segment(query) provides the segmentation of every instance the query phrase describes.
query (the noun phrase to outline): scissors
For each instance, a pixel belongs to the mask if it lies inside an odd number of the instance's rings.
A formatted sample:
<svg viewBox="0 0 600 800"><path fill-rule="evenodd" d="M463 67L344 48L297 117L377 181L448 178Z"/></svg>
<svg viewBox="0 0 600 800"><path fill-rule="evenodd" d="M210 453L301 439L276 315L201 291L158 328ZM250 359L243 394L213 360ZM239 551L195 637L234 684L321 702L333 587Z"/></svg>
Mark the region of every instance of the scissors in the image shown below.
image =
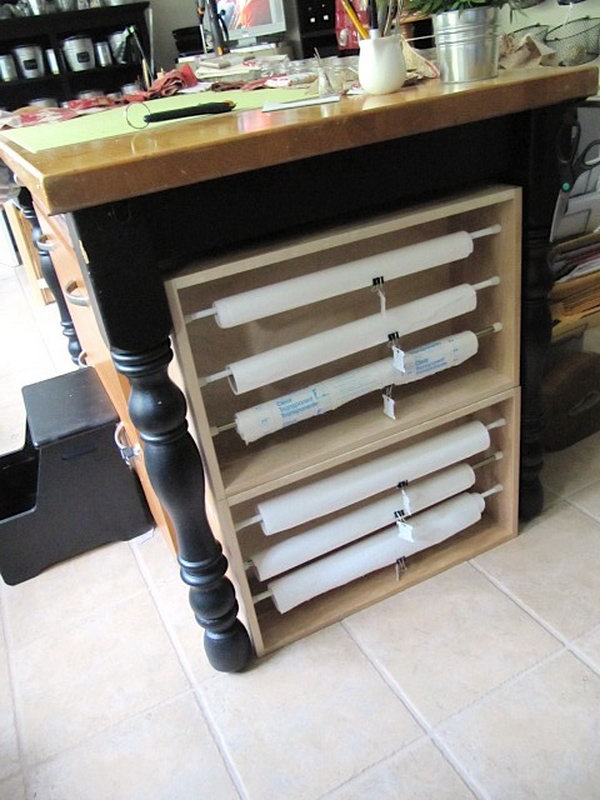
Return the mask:
<svg viewBox="0 0 600 800"><path fill-rule="evenodd" d="M552 243L555 239L559 224L568 211L569 200L576 182L581 175L599 165L600 165L600 153L594 157L590 156L591 151L600 145L600 139L593 140L579 154L579 148L581 136L581 125L575 116L561 124L557 137L556 146L561 186L553 217L550 239Z"/></svg>

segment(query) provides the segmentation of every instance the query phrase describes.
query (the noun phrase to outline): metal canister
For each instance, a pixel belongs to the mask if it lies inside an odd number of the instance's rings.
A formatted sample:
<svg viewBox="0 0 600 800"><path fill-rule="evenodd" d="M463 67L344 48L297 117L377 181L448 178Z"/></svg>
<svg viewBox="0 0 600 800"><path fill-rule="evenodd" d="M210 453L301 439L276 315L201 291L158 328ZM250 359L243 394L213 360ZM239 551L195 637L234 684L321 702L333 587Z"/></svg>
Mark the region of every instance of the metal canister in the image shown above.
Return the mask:
<svg viewBox="0 0 600 800"><path fill-rule="evenodd" d="M14 55L19 65L23 77L29 79L43 77L45 73L45 68L43 59L42 50L38 45L19 45L14 50Z"/></svg>
<svg viewBox="0 0 600 800"><path fill-rule="evenodd" d="M13 56L10 54L0 55L0 79L5 82L13 81L18 79L18 75L16 65Z"/></svg>
<svg viewBox="0 0 600 800"><path fill-rule="evenodd" d="M96 57L96 63L98 67L106 67L112 65L112 59L110 47L107 41L96 42L94 46Z"/></svg>
<svg viewBox="0 0 600 800"><path fill-rule="evenodd" d="M50 71L53 75L59 74L59 67L55 51L51 47L45 50L46 60L49 67Z"/></svg>
<svg viewBox="0 0 600 800"><path fill-rule="evenodd" d="M41 108L52 108L50 107L58 108L58 103L55 98L45 97L47 98L37 98L29 101L28 105Z"/></svg>

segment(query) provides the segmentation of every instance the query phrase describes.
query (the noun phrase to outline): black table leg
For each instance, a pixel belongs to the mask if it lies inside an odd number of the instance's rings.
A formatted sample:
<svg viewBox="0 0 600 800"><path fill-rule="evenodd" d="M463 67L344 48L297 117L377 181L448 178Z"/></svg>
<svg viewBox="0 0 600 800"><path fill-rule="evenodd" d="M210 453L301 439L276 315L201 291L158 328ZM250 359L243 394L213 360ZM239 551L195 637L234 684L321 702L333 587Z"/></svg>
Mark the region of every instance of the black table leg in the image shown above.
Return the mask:
<svg viewBox="0 0 600 800"><path fill-rule="evenodd" d="M522 409L520 482L520 518L526 522L541 512L544 504L544 495L540 477L544 453L542 439L545 422L543 415L541 389L544 370L551 343L552 326L548 298L553 282L548 259L550 247L549 239L553 213L560 185L556 152L556 138L565 114L570 112L570 107L561 105L532 112L529 116L529 130L523 132L528 138L528 146L521 149L526 158L526 169L523 182L524 190L522 314L522 336L521 363Z"/></svg>
<svg viewBox="0 0 600 800"><path fill-rule="evenodd" d="M68 350L73 362L78 364L82 349L54 267L49 250L44 247L43 234L33 204L32 196L27 189L21 189L18 200L18 204L24 216L30 224L32 229L32 239L38 253L42 274L49 290L55 299L59 312L63 334L68 338Z"/></svg>
<svg viewBox="0 0 600 800"><path fill-rule="evenodd" d="M169 339L172 323L146 217L140 208L124 203L79 212L75 216L78 231L89 258L88 277L110 346L115 367L127 377L131 385L129 404L130 414L144 444L144 458L151 484L174 525L182 580L190 587L190 603L198 622L205 630L204 644L210 662L216 670L231 672L242 670L252 659L252 649L248 633L237 617L238 607L233 586L226 576L227 563L220 544L215 540L205 513L204 498L204 470L198 450L188 431L185 397L168 376L168 366L173 356Z"/></svg>

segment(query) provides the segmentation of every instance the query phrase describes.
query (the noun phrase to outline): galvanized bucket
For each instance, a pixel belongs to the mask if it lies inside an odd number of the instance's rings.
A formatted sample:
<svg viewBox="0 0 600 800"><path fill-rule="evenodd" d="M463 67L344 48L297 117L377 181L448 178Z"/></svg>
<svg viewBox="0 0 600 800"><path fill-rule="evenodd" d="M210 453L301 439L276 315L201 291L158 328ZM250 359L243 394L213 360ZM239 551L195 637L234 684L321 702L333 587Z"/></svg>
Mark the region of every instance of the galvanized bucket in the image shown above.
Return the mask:
<svg viewBox="0 0 600 800"><path fill-rule="evenodd" d="M476 8L441 13L433 15L433 26L436 43L437 57L442 81L446 83L461 83L497 77L498 71L500 32L498 8L485 6L480 8Z"/></svg>

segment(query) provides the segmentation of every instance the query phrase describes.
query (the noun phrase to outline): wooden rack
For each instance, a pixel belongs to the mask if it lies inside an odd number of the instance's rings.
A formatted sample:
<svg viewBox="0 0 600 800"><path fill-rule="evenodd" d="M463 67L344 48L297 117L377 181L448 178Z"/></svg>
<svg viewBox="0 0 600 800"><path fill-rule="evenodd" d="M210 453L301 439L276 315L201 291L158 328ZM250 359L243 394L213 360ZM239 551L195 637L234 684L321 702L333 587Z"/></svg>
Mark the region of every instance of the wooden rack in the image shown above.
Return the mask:
<svg viewBox="0 0 600 800"><path fill-rule="evenodd" d="M262 655L468 558L516 535L519 408L520 252L521 220L520 190L505 186L493 186L368 220L192 264L166 285L175 326L174 347L190 410L190 425L202 452L207 476L207 501L215 531L226 549L242 608L258 654ZM380 391L246 445L233 429L214 436L214 429L232 421L235 412L381 358L390 352L385 344L237 396L225 379L201 386L201 378L224 369L225 364L377 312L380 300L370 287L228 329L220 328L211 316L186 324L185 318L220 298L458 231L470 232L498 224L501 232L474 241L474 252L465 259L385 283L385 294L388 308L464 283L476 284L497 274L500 284L479 293L476 310L401 338L404 350L464 330L478 331L500 321L503 330L481 340L478 353L463 364L395 390L397 420L383 415ZM236 533L235 526L255 514L257 501L374 458L475 418L487 424L502 416L508 424L492 432L492 447L503 451L503 459L478 472L477 491L502 482L505 491L489 499L482 521L469 530L410 558L399 581L392 566L323 595L281 616L267 600L254 606L251 597L265 588L244 565L254 550L281 536L288 536L311 525L266 538L258 524Z"/></svg>

